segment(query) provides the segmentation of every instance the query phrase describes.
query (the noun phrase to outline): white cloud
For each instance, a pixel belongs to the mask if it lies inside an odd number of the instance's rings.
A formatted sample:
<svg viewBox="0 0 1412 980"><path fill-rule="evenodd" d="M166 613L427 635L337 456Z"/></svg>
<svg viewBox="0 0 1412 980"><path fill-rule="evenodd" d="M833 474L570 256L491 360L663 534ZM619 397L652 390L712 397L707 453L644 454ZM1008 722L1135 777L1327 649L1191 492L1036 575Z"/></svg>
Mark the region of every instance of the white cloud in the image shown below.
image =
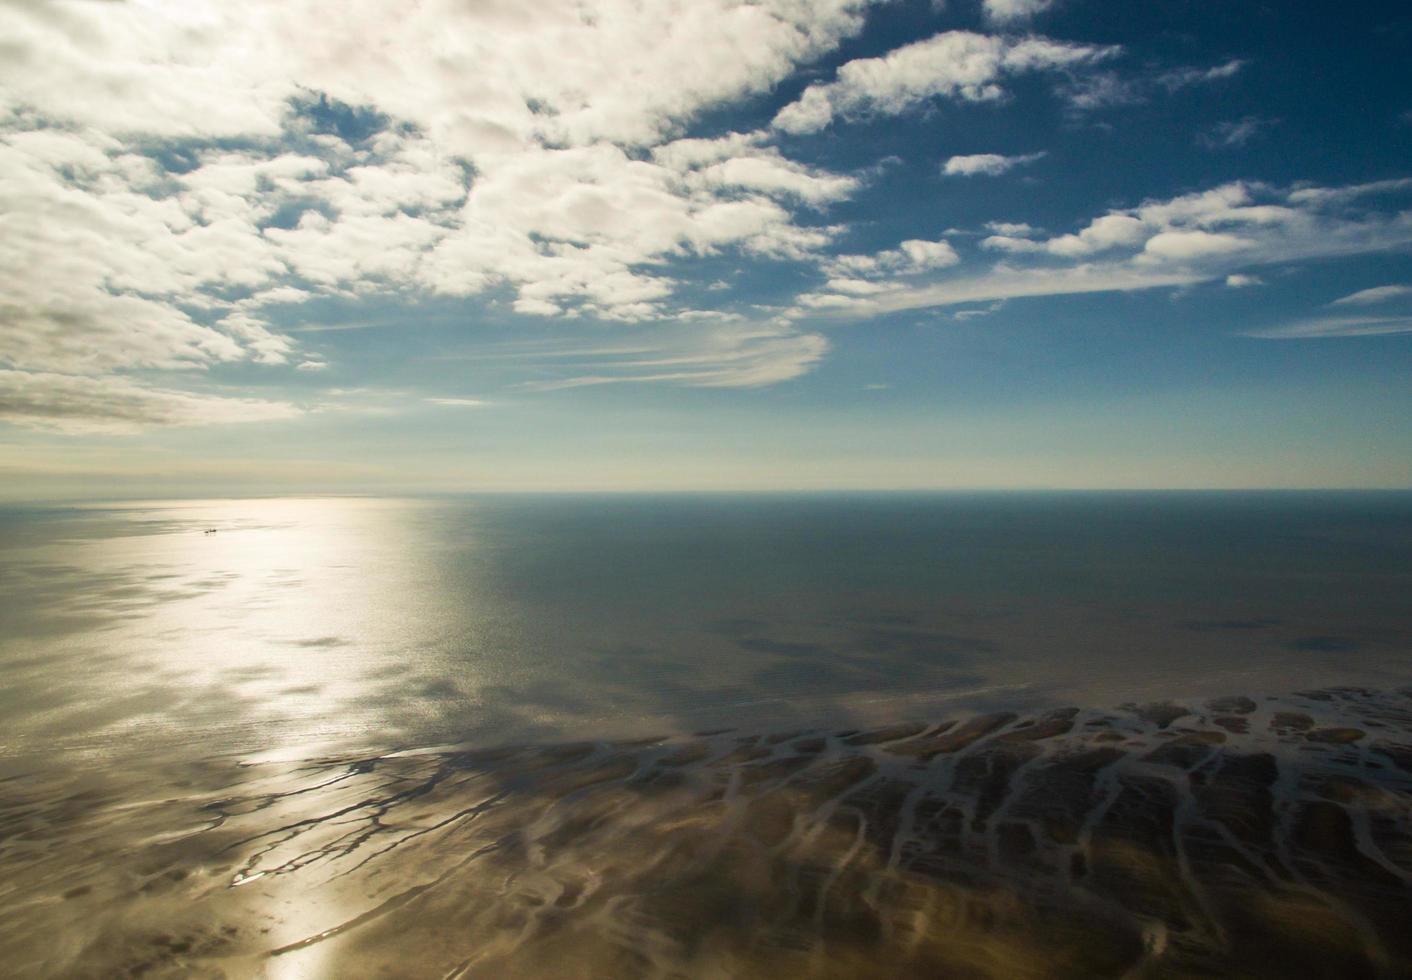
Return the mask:
<svg viewBox="0 0 1412 980"><path fill-rule="evenodd" d="M905 240L894 248L871 254L844 254L822 261L821 266L829 277L822 289L802 294L796 298L796 306L789 312L796 316L807 310L866 310L886 301L887 297L906 288L906 283L930 272L958 265L960 257L952 246L944 240Z"/></svg>
<svg viewBox="0 0 1412 980"><path fill-rule="evenodd" d="M1230 148L1243 146L1264 131L1275 124L1275 120L1252 116L1248 116L1239 120L1220 122L1201 134L1199 140L1207 146L1214 148Z"/></svg>
<svg viewBox="0 0 1412 980"><path fill-rule="evenodd" d="M761 130L749 133L733 132L718 138L685 138L673 140L653 147L651 155L655 161L675 171L682 172L754 153L768 139L768 133Z"/></svg>
<svg viewBox="0 0 1412 980"><path fill-rule="evenodd" d="M653 148L652 159L678 177L686 187L699 195L710 196L723 189L742 189L756 191L772 197L797 200L815 207L847 198L861 185L856 177L834 174L787 159L776 148L763 145L769 134L758 130L753 133L732 133L716 139L678 139Z"/></svg>
<svg viewBox="0 0 1412 980"><path fill-rule="evenodd" d="M1170 94L1191 86L1216 83L1233 77L1242 70L1246 62L1236 59L1208 68L1185 67L1130 77L1122 77L1112 72L1103 72L1072 79L1062 92L1070 108L1081 112L1146 102L1159 90Z"/></svg>
<svg viewBox="0 0 1412 980"><path fill-rule="evenodd" d="M800 297L795 316L807 309L845 311L855 316L1011 298L1180 286L1221 279L1233 285L1253 284L1253 274L1234 271L1254 266L1354 254L1412 244L1412 209L1389 213L1364 208L1364 198L1412 191L1412 181L1388 181L1338 188L1301 187L1291 190L1242 181L1100 215L1077 232L1047 238L1000 234L983 239L981 248L1008 254L988 270L947 278L933 276L905 281L890 280L873 293L828 287ZM832 277L844 273L874 281L889 270L878 256L840 256L824 268Z"/></svg>
<svg viewBox="0 0 1412 980"><path fill-rule="evenodd" d="M1224 255L1249 249L1256 243L1252 240L1229 234L1197 230L1162 231L1147 240L1144 246L1142 258L1183 262Z"/></svg>
<svg viewBox="0 0 1412 980"><path fill-rule="evenodd" d="M489 404L483 400L457 397L431 397L426 399L427 402L441 406L450 407L479 407Z"/></svg>
<svg viewBox="0 0 1412 980"><path fill-rule="evenodd" d="M1138 81L1120 78L1116 73L1102 72L1072 81L1062 89L1062 94L1070 109L1078 112L1091 111L1143 102L1147 96L1145 86Z"/></svg>
<svg viewBox="0 0 1412 980"><path fill-rule="evenodd" d="M931 99L944 98L975 102L997 100L1005 94L1000 80L1012 74L1092 63L1116 54L1116 48L1072 44L1035 37L1016 39L953 30L894 50L883 57L851 60L838 69L835 82L811 85L797 101L781 109L772 123L776 128L797 135L821 130L835 118L853 119L876 115L897 115Z"/></svg>
<svg viewBox="0 0 1412 980"><path fill-rule="evenodd" d="M899 249L907 258L909 267L916 270L935 269L955 265L960 259L952 246L944 241L908 240L899 244Z"/></svg>
<svg viewBox="0 0 1412 980"><path fill-rule="evenodd" d="M1001 236L1020 237L1028 237L1038 233L1038 229L1024 222L1014 222L992 221L986 224L987 229Z"/></svg>
<svg viewBox="0 0 1412 980"><path fill-rule="evenodd" d="M1412 189L1412 178L1397 178L1332 188L1328 187L1308 186L1301 187L1290 193L1289 201L1300 206L1329 206L1348 203L1357 199L1371 196L1395 194Z"/></svg>
<svg viewBox="0 0 1412 980"><path fill-rule="evenodd" d="M274 365L290 362L295 342L271 329L260 308L307 299L317 290L369 289L404 280L425 244L445 233L434 212L465 193L459 184L421 158L422 140L384 144L379 179L369 182L367 165L329 173L336 149L325 159L270 150L196 151L186 173L165 174L134 145L92 130L4 132L0 126L0 203L7 215L7 234L0 246L0 294L5 295L5 316L0 319L0 361L33 369L94 372L125 368L187 368L243 359ZM269 225L285 207L306 208L292 229ZM413 219L403 208L423 210L428 216ZM426 171L412 180L406 175L419 166Z"/></svg>
<svg viewBox="0 0 1412 980"><path fill-rule="evenodd" d="M850 177L814 173L802 165L788 161L775 154L737 157L712 165L700 172L700 178L705 185L713 187L736 187L792 197L813 205L819 205L847 198L856 188L859 181Z"/></svg>
<svg viewBox="0 0 1412 980"><path fill-rule="evenodd" d="M524 5L430 0L410 6L353 0L334 18L315 0L259 0L236 7L211 0L152 0L141 4L2 4L0 18L7 53L0 65L0 201L7 227L0 245L0 363L37 372L104 373L129 369L199 368L239 360L313 371L320 363L272 325L268 308L324 295L512 292L512 308L528 314L634 320L671 316L675 281L661 269L681 257L734 249L755 257L802 257L830 243L836 229L796 220L798 209L817 210L852 194L860 181L790 161L757 133L694 141L673 139L696 115L766 90L859 29L869 0L700 0L687 5L642 4L633 0L552 0Z"/></svg>
<svg viewBox="0 0 1412 980"><path fill-rule="evenodd" d="M879 310L944 299L1199 281L1262 262L1363 250L1406 239L1409 219L1342 210L1362 194L1400 192L1401 183L1282 192L1247 184L1111 212L1057 237L1016 222L993 225L983 248L1006 253L993 268L956 273L962 258L947 240L910 239L873 254L824 256L845 230L819 214L883 172L838 173L790 159L776 142L783 133L814 133L836 120L903 113L934 99L1001 100L1011 77L1037 71L1079 72L1118 54L1117 48L954 31L842 66L832 81L811 86L765 130L703 139L680 138L711 111L763 94L858 31L869 0L699 0L685 5L619 0L544 0L538 3L349 0L334 18L315 0L147 0L120 4L0 4L0 212L0 364L29 407L5 419L96 418L102 397L114 400L116 425L177 424L234 417L288 417L291 405L178 392L133 379L132 371L195 370L241 361L271 372L322 371L327 363L279 327L309 300L485 296L524 316L615 320L647 346L637 354L595 358L567 384L656 381L703 386L767 384L806 372L828 349L824 338L781 324L747 324L679 305L678 262L736 257L811 261L825 281L800 307ZM1147 91L1213 82L1241 70L1236 62L1148 76ZM988 0L990 18L1013 23L1048 5L1035 0ZM34 394L39 378L57 386L51 403Z"/></svg>
<svg viewBox="0 0 1412 980"><path fill-rule="evenodd" d="M695 329L689 336L658 330L644 330L625 334L615 345L554 353L554 357L566 360L567 377L530 383L527 387L544 390L631 383L669 383L691 387L718 388L762 387L793 379L809 371L828 352L829 342L820 335L801 331L782 323L728 323Z"/></svg>
<svg viewBox="0 0 1412 980"><path fill-rule="evenodd" d="M65 432L127 434L152 425L197 425L284 420L301 414L301 410L290 403L260 399L224 397L160 389L119 377L91 377L0 369L0 421L31 427Z"/></svg>
<svg viewBox="0 0 1412 980"><path fill-rule="evenodd" d="M334 19L317 0L254 0L236 9L225 3L154 0L140 5L7 5L3 27L11 48L0 74L9 105L39 106L51 118L123 132L183 136L278 135L285 101L301 87L356 105L373 104L394 118L416 121L441 146L478 159L540 138L558 144L583 145L601 140L644 145L703 107L761 91L860 28L864 3L853 0L767 0L761 3L703 0L686 5L642 4L626 0L546 0L533 4L479 3L438 0L390 7L379 0L349 0Z"/></svg>
<svg viewBox="0 0 1412 980"><path fill-rule="evenodd" d="M1404 285L1388 285L1361 290L1332 301L1331 305L1371 305L1394 299L1412 296L1412 286Z"/></svg>
<svg viewBox="0 0 1412 980"><path fill-rule="evenodd" d="M850 295L867 296L887 291L888 286L882 283L853 278L841 277L836 277L828 280L825 287L830 292Z"/></svg>
<svg viewBox="0 0 1412 980"><path fill-rule="evenodd" d="M1141 269L1115 263L1078 265L1061 268L1020 268L1000 265L983 274L927 283L892 283L890 289L873 297L837 297L833 294L806 294L800 297L801 305L814 309L848 310L856 315L877 315L911 309L948 306L1016 298L1144 289L1168 286L1182 286L1201 281L1204 277L1190 271Z"/></svg>
<svg viewBox="0 0 1412 980"><path fill-rule="evenodd" d="M892 274L907 274L956 265L960 260L952 245L943 240L932 241L915 239L902 242L895 248L871 254L843 254L824 261L824 267L835 276L865 275L881 273Z"/></svg>
<svg viewBox="0 0 1412 980"><path fill-rule="evenodd" d="M1145 240L1152 232L1141 219L1130 214L1111 213L1095 219L1078 233L1061 235L1046 241L1004 233L986 238L981 243L983 248L1014 253L1044 253L1069 258L1079 258L1118 247L1136 244Z"/></svg>
<svg viewBox="0 0 1412 980"><path fill-rule="evenodd" d="M1158 74L1155 79L1156 83L1169 91L1174 91L1191 85L1206 84L1222 81L1233 77L1245 67L1246 63L1243 59L1232 59L1224 63L1204 69L1192 67L1187 67L1171 70Z"/></svg>
<svg viewBox="0 0 1412 980"><path fill-rule="evenodd" d="M1231 274L1226 277L1225 284L1228 288L1247 288L1257 286L1264 285L1264 281L1256 276L1245 274Z"/></svg>
<svg viewBox="0 0 1412 980"><path fill-rule="evenodd" d="M952 156L942 165L942 173L946 175L963 176L973 176L977 175L996 176L1003 174L1015 168L1041 159L1046 153L1038 152L1030 154L1007 156L992 153Z"/></svg>
<svg viewBox="0 0 1412 980"><path fill-rule="evenodd" d="M1045 244L1026 237L1021 237L1005 234L987 236L981 242L981 246L986 249L1013 253L1042 252L1046 248Z"/></svg>
<svg viewBox="0 0 1412 980"><path fill-rule="evenodd" d="M983 0L983 10L987 18L995 23L1006 24L1016 21L1029 19L1053 6L1054 0Z"/></svg>
<svg viewBox="0 0 1412 980"><path fill-rule="evenodd" d="M1047 250L1052 254L1068 257L1084 256L1114 248L1135 244L1143 239L1149 232L1142 219L1129 214L1111 213L1095 219L1076 235L1064 235L1050 240L1046 245Z"/></svg>
<svg viewBox="0 0 1412 980"><path fill-rule="evenodd" d="M1353 317L1310 319L1275 327L1246 331L1240 335L1261 339L1290 340L1370 336L1412 333L1412 317Z"/></svg>

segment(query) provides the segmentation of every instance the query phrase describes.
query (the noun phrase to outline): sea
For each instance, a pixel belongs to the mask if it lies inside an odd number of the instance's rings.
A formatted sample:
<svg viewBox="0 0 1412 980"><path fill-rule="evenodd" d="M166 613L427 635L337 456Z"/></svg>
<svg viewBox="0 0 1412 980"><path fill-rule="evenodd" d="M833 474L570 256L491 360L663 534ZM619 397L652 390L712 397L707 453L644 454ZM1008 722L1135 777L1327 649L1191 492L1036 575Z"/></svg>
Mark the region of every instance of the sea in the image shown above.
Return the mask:
<svg viewBox="0 0 1412 980"><path fill-rule="evenodd" d="M845 722L910 714L930 703L1089 703L1340 683L1399 684L1412 668L1412 493L1006 493L1002 494L497 496L413 499L330 497L146 502L2 510L0 529L0 753L101 757L133 753L274 749L329 742L387 748L447 740L491 741L639 734L774 722Z"/></svg>

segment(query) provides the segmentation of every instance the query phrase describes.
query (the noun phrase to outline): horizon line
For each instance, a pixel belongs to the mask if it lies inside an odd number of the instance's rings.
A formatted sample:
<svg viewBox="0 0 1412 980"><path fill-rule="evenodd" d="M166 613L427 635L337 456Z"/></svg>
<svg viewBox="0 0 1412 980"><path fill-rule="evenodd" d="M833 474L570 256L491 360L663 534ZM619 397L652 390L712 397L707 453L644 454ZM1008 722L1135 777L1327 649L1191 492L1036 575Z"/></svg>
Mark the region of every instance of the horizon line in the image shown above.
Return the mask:
<svg viewBox="0 0 1412 980"><path fill-rule="evenodd" d="M1005 495L1045 494L1052 495L1109 494L1114 495L1211 494L1246 495L1267 494L1412 494L1412 486L1267 486L1243 487L1197 486L1147 487L1101 486L1085 487L1045 487L979 486L975 487L891 487L703 488L548 488L420 490L299 490L202 495L190 493L0 498L0 508L82 504L87 505L153 503L172 503L186 501L310 499L426 499L462 497L576 497L799 496L925 495L930 496Z"/></svg>

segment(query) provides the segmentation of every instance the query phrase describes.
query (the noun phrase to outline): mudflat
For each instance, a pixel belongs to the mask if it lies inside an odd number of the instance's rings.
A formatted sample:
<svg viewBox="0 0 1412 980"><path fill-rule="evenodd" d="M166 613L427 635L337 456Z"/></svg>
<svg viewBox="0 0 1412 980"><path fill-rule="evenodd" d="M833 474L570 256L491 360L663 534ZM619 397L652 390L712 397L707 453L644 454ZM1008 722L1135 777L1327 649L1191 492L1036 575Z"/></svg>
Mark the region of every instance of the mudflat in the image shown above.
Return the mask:
<svg viewBox="0 0 1412 980"><path fill-rule="evenodd" d="M159 774L115 770L10 780L2 807L6 914L0 922L0 955L14 976L800 976L919 975L982 977L1405 975L1412 970L1412 693L1345 688L1287 694L920 719L864 730L720 731L687 737L460 749L450 745L365 757L235 763L223 758Z"/></svg>

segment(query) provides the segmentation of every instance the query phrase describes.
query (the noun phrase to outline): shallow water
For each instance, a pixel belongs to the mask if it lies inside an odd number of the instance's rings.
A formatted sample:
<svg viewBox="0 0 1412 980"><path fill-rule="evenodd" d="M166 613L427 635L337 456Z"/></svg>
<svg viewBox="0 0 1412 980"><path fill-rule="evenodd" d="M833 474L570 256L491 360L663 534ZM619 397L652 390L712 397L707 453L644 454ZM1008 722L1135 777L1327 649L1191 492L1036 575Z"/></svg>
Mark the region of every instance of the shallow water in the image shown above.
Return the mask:
<svg viewBox="0 0 1412 980"><path fill-rule="evenodd" d="M1412 494L832 496L214 500L0 512L0 959L17 976L945 975L949 976L1400 975L1412 969L1405 938L1412 839Z"/></svg>
<svg viewBox="0 0 1412 980"><path fill-rule="evenodd" d="M1412 658L1412 495L1021 494L908 496L490 497L435 500L299 499L181 502L0 513L0 755L145 756L336 745L382 749L443 739L557 739L688 731L720 724L873 722L960 706L1116 703L1121 700L1322 684L1400 685Z"/></svg>

